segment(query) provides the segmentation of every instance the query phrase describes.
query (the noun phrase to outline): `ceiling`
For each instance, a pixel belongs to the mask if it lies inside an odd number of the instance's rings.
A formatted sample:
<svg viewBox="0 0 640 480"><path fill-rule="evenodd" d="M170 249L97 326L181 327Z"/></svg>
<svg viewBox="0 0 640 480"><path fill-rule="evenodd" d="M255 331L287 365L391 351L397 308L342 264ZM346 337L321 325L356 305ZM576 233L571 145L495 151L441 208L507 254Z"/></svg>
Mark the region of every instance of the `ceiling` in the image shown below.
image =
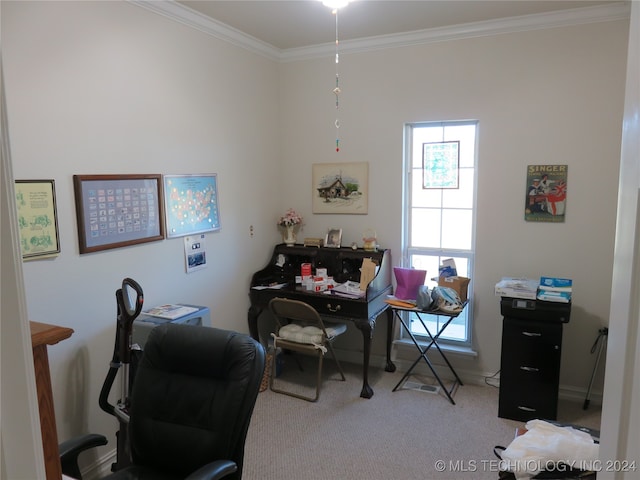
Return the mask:
<svg viewBox="0 0 640 480"><path fill-rule="evenodd" d="M498 19L620 2L614 0L411 0L356 0L338 12L339 40L349 40L402 33ZM257 1L243 0L222 1L216 0L185 0L178 3L281 50L291 49L335 42L336 28L335 19L330 9L317 0L261 0Z"/></svg>

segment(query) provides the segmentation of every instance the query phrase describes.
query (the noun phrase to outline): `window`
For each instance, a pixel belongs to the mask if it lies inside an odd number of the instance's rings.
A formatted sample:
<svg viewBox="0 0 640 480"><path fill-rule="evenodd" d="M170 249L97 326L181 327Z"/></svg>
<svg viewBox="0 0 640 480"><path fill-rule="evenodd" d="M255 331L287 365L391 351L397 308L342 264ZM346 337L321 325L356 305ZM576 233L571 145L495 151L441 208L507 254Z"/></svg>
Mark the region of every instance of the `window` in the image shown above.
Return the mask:
<svg viewBox="0 0 640 480"><path fill-rule="evenodd" d="M403 187L404 200L402 252L405 266L427 270L427 284L431 287L435 286L439 267L444 259L454 258L458 274L473 279L475 233L476 163L476 121L459 121L461 122L413 123L405 125L405 175ZM471 334L472 308L466 308L447 328L440 337L441 341L471 347ZM416 318L408 318L412 333L419 338L427 333ZM429 316L427 326L433 334L446 318L438 316ZM469 286L469 297L471 301L473 280Z"/></svg>

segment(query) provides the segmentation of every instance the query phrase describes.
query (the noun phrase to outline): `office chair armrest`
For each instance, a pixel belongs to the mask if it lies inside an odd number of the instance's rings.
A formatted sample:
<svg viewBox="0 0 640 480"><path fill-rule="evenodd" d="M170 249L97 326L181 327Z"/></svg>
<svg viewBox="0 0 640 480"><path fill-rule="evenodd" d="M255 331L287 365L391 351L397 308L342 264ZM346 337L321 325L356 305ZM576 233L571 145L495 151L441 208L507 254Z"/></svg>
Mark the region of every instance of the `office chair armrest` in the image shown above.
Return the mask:
<svg viewBox="0 0 640 480"><path fill-rule="evenodd" d="M189 475L185 480L217 480L237 472L237 467L236 463L230 460L218 460L205 465Z"/></svg>
<svg viewBox="0 0 640 480"><path fill-rule="evenodd" d="M78 464L78 458L79 454L88 449L107 444L108 442L105 436L98 434L86 434L65 441L59 444L59 451L62 473L75 479L82 479Z"/></svg>

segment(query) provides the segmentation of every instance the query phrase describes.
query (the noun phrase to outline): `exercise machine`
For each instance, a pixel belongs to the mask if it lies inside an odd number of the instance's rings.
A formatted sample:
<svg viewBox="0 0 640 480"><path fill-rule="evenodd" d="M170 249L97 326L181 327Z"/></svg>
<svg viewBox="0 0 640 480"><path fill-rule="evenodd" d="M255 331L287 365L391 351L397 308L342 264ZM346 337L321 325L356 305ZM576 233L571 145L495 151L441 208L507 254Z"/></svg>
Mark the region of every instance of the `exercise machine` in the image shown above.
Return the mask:
<svg viewBox="0 0 640 480"><path fill-rule="evenodd" d="M117 317L114 351L107 375L100 393L99 400L100 408L109 414L115 416L119 423L119 429L116 433L117 447L117 453L116 462L112 464L111 468L114 472L130 465L131 459L127 431L129 420L129 397L135 375L135 368L142 352L138 349L133 350L131 342L133 323L142 310L144 300L143 291L139 284L131 278L124 278L121 288L116 291ZM120 374L121 394L115 405L109 403L109 395L119 372Z"/></svg>

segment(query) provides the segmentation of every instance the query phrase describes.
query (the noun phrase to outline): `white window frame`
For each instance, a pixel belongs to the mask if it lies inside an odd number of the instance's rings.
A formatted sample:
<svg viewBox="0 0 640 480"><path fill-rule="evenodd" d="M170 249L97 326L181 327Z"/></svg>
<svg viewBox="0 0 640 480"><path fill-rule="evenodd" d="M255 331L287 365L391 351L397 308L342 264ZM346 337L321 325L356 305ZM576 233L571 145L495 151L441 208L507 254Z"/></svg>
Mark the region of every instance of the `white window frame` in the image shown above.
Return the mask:
<svg viewBox="0 0 640 480"><path fill-rule="evenodd" d="M459 320L463 320L466 325L465 332L467 337L463 340L447 338L445 330L438 341L441 345L450 346L454 348L471 349L473 341L472 335L473 329L473 274L475 255L476 218L477 209L478 143L478 137L479 125L477 120L467 120L463 121L425 122L406 123L404 127L403 182L403 223L401 244L403 261L401 266L408 267L415 267L410 263L414 255L438 256L440 260L447 258L467 259L468 267L464 273L459 273L472 279L468 289L469 302ZM446 127L474 125L475 129L473 164L473 188L471 222L471 246L469 250L451 249L441 245L441 248L429 248L410 245L411 238L412 212L412 187L414 139L413 131L417 128L432 127L441 127L443 131L442 141L457 140L446 136ZM427 325L434 335L438 323L445 322L446 318L439 316L429 316ZM419 341L428 341L429 337L414 330L414 334ZM427 279L437 277L438 273L427 270ZM400 340L409 339L407 333L400 329ZM427 281L428 285L433 286L437 283ZM410 324L418 326L420 322L413 322Z"/></svg>

